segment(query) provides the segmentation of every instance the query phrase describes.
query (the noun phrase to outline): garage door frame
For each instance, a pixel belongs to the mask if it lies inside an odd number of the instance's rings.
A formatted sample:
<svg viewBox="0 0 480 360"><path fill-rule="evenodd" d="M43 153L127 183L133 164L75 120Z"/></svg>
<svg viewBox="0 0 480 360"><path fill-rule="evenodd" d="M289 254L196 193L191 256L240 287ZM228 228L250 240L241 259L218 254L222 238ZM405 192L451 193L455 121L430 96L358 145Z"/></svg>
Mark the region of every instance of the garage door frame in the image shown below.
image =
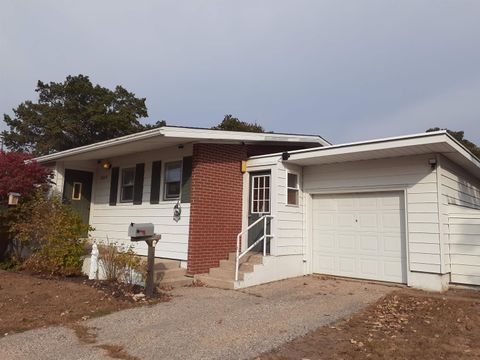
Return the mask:
<svg viewBox="0 0 480 360"><path fill-rule="evenodd" d="M305 196L305 206L307 239L305 252L307 263L306 272L309 274L313 274L313 197L316 195L327 195L344 194L365 193L394 192L399 192L403 193L405 225L405 262L406 284L410 284L410 271L409 248L408 214L408 196L407 187L388 187L382 186L381 188L377 187L347 188L321 189L303 193ZM375 280L366 280L370 282Z"/></svg>

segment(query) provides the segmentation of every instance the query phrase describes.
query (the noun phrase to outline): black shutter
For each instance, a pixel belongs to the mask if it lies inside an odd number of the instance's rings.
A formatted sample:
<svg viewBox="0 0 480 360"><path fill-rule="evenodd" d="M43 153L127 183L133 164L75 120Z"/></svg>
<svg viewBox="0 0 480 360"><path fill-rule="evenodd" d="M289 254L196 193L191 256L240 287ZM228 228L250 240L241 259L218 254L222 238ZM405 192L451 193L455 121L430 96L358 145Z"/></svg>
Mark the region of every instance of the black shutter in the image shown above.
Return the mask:
<svg viewBox="0 0 480 360"><path fill-rule="evenodd" d="M184 157L183 159L182 172L182 181L181 202L184 203L190 203L191 195L191 187L192 165L192 158L191 156L189 157Z"/></svg>
<svg viewBox="0 0 480 360"><path fill-rule="evenodd" d="M111 179L110 190L109 205L114 206L116 205L118 192L119 167L115 167L111 169Z"/></svg>
<svg viewBox="0 0 480 360"><path fill-rule="evenodd" d="M161 171L161 161L153 161L152 164L151 182L150 203L153 204L159 204L160 194Z"/></svg>
<svg viewBox="0 0 480 360"><path fill-rule="evenodd" d="M133 200L133 204L136 205L142 204L143 193L144 173L145 164L143 163L139 163L141 164L136 164L135 172L134 189Z"/></svg>

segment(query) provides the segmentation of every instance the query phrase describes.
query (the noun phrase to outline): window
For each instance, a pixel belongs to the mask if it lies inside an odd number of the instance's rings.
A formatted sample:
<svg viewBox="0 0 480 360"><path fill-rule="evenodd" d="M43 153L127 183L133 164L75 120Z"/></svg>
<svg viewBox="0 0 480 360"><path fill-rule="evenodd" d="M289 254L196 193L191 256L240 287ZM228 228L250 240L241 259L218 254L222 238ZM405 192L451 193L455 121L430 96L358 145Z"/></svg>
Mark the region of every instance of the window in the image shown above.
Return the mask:
<svg viewBox="0 0 480 360"><path fill-rule="evenodd" d="M121 184L120 201L123 202L132 202L133 200L134 187L135 173L135 168L124 168L126 169L122 169L121 176Z"/></svg>
<svg viewBox="0 0 480 360"><path fill-rule="evenodd" d="M72 200L81 200L82 183L78 182L74 182L73 185L72 196Z"/></svg>
<svg viewBox="0 0 480 360"><path fill-rule="evenodd" d="M299 186L298 175L294 173L288 173L287 178L287 205L293 205L298 206L299 204Z"/></svg>
<svg viewBox="0 0 480 360"><path fill-rule="evenodd" d="M251 212L257 214L261 214L270 213L270 175L253 175L252 178L252 197Z"/></svg>
<svg viewBox="0 0 480 360"><path fill-rule="evenodd" d="M182 162L178 160L178 162L165 163L164 187L164 200L168 200L177 199L180 197L181 184Z"/></svg>

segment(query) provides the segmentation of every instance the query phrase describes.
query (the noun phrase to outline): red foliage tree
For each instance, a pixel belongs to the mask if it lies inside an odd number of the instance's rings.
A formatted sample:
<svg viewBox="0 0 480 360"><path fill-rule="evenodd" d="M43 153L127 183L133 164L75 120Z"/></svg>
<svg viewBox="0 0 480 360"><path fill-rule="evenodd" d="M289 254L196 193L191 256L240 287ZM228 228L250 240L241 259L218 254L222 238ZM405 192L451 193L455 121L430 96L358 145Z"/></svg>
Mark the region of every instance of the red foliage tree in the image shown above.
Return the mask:
<svg viewBox="0 0 480 360"><path fill-rule="evenodd" d="M33 193L38 186L47 186L51 181L51 171L47 168L34 161L29 161L32 157L31 155L18 152L8 152L0 151L0 203L5 202L9 192L14 192L18 193L23 197L27 197Z"/></svg>

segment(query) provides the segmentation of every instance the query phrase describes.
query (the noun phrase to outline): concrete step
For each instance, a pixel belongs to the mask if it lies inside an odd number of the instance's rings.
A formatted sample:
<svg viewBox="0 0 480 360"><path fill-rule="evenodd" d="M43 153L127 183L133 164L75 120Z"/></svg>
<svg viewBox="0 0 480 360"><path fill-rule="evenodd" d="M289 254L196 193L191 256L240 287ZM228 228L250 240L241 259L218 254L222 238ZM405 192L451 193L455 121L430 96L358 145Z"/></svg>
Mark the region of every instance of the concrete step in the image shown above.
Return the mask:
<svg viewBox="0 0 480 360"><path fill-rule="evenodd" d="M158 281L162 281L171 279L180 278L184 277L186 273L186 269L182 268L171 268L173 269L159 270L155 271L155 280Z"/></svg>
<svg viewBox="0 0 480 360"><path fill-rule="evenodd" d="M216 278L208 274L198 274L200 275L195 275L195 280L197 280L209 287L212 287L226 289L234 289L234 282L233 280L229 280Z"/></svg>
<svg viewBox="0 0 480 360"><path fill-rule="evenodd" d="M247 253L247 254L243 256L240 260L241 265L242 264L248 262L248 263L257 264L262 264L263 262L263 254L257 253ZM236 252L231 252L233 253L229 253L229 255L228 260L231 261L235 262L236 260Z"/></svg>
<svg viewBox="0 0 480 360"><path fill-rule="evenodd" d="M239 270L243 272L253 272L254 270L254 264L247 262L240 264ZM235 269L235 261L225 260L220 260L220 268L229 269Z"/></svg>
<svg viewBox="0 0 480 360"><path fill-rule="evenodd" d="M165 259L159 258L155 258L155 262L154 267L155 271L160 271L170 269L180 268L180 261L178 260Z"/></svg>
<svg viewBox="0 0 480 360"><path fill-rule="evenodd" d="M184 276L185 277L170 279L160 281L162 282L157 283L157 287L161 289L164 288L175 288L187 286L191 285L193 282L193 278Z"/></svg>
<svg viewBox="0 0 480 360"><path fill-rule="evenodd" d="M212 277L217 279L234 280L235 276L235 270L234 268L230 269L223 268L219 267L221 268L211 268L209 271L209 275ZM239 272L239 280L243 280L244 278L244 273L240 271Z"/></svg>

